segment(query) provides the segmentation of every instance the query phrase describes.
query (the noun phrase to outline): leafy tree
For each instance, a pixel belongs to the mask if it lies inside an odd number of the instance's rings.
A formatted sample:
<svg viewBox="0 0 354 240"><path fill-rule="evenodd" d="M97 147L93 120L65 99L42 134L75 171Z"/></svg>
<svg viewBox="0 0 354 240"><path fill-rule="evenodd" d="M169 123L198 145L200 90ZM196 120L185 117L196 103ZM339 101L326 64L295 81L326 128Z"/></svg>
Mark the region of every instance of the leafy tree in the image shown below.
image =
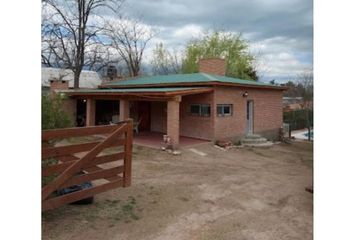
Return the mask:
<svg viewBox="0 0 354 240"><path fill-rule="evenodd" d="M198 72L197 60L201 58L216 57L222 57L226 59L226 76L251 80L258 80L257 73L253 65L255 58L249 51L249 46L245 39L242 38L241 34L237 34L220 31L214 31L210 33L205 33L201 39L193 40L189 42L186 48L182 66L182 73L191 73Z"/></svg>
<svg viewBox="0 0 354 240"><path fill-rule="evenodd" d="M173 74L180 73L181 71L181 65L176 50L172 53L165 48L163 44L164 43L158 43L153 51L153 58L151 62L152 66L152 70L154 74L161 75Z"/></svg>
<svg viewBox="0 0 354 240"><path fill-rule="evenodd" d="M56 97L51 97L48 95L42 95L42 130L59 128L72 127L73 123L69 116L62 108L62 104L63 98L59 95L54 96Z"/></svg>

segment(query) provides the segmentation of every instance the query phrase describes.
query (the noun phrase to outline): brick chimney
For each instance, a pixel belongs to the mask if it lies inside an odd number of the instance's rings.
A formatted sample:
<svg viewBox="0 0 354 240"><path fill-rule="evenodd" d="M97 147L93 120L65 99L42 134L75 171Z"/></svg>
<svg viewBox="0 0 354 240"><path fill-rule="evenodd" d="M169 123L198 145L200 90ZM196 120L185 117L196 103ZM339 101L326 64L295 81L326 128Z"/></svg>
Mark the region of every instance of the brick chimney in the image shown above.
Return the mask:
<svg viewBox="0 0 354 240"><path fill-rule="evenodd" d="M55 95L55 91L58 90L65 90L69 89L69 81L65 80L50 80L50 95L53 96Z"/></svg>
<svg viewBox="0 0 354 240"><path fill-rule="evenodd" d="M200 73L205 73L219 75L225 76L226 69L225 60L226 59L216 58L203 58L198 61L198 68Z"/></svg>

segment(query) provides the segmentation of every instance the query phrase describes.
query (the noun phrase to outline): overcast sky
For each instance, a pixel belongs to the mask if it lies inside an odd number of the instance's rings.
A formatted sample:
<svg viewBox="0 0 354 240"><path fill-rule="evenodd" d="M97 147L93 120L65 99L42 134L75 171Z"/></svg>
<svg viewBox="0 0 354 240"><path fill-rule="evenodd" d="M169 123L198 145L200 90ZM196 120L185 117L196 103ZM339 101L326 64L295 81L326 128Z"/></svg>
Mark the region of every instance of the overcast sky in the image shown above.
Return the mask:
<svg viewBox="0 0 354 240"><path fill-rule="evenodd" d="M259 60L261 80L266 81L274 79L281 81L287 80L294 77L305 69L312 68L313 60L313 4L311 0L126 0L125 12L129 15L141 16L145 24L159 28L159 33L150 43L146 52L145 62L149 62L151 58L151 51L157 42L163 42L169 49L181 49L191 38L200 36L206 29L221 28L233 32L242 32L244 38L248 40L251 46L251 50L258 56Z"/></svg>

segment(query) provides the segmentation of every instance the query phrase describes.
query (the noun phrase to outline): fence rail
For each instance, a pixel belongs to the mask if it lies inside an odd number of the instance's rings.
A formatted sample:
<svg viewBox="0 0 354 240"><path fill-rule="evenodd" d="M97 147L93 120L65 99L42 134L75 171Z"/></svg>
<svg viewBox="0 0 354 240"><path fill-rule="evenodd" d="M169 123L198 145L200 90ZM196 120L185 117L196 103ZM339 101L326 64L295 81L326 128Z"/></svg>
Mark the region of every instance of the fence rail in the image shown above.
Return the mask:
<svg viewBox="0 0 354 240"><path fill-rule="evenodd" d="M74 202L117 187L129 187L131 183L132 137L133 133L132 120L120 122L115 125L75 128L48 130L42 131L42 210L52 209L68 203ZM61 189L75 185L81 184L88 181L95 181L93 187L59 196L55 193ZM86 142L81 142L77 144L67 144L63 146L59 146L60 140L78 137L89 137L94 137L96 141ZM44 181L44 178L48 178L52 181ZM96 138L100 138L99 142Z"/></svg>

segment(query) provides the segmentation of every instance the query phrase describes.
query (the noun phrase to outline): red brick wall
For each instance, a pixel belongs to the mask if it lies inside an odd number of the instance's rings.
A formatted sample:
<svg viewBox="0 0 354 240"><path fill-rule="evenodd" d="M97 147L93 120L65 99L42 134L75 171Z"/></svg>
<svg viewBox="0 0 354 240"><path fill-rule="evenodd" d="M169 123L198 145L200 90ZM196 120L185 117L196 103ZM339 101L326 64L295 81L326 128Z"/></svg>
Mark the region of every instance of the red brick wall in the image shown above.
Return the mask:
<svg viewBox="0 0 354 240"><path fill-rule="evenodd" d="M180 121L179 116L180 104L179 100L175 101L168 101L167 104L167 135L170 137L172 146L174 147L178 147L179 142L180 130Z"/></svg>
<svg viewBox="0 0 354 240"><path fill-rule="evenodd" d="M212 105L213 94L198 94L196 95L184 96L180 104L180 135L184 136L197 138L211 140L213 137L213 130L212 117L205 117L191 116L189 113L189 108L190 104L198 103L202 104L206 104L208 103ZM151 102L151 131L158 132L167 133L167 102ZM210 110L213 111L213 109Z"/></svg>
<svg viewBox="0 0 354 240"><path fill-rule="evenodd" d="M270 139L276 138L280 127L282 126L282 91L276 90L244 88L228 87L216 87L214 92L215 96L215 109L217 104L233 104L233 115L231 116L221 117L215 116L215 139L234 138L240 139L246 132L247 122L246 117L247 105L247 100L254 100L254 133L258 133ZM243 97L244 90L248 92L248 97Z"/></svg>
<svg viewBox="0 0 354 240"><path fill-rule="evenodd" d="M202 94L183 96L180 105L180 135L185 136L209 140L226 139L238 140L245 136L247 123L246 116L246 108L247 100L254 100L254 133L258 133L270 139L277 139L279 129L282 125L282 91L274 90L230 87L215 87L214 93ZM152 102L151 107L151 131L166 133L167 127L167 106L166 102ZM189 112L190 104L209 104L211 105L211 116L207 117L191 116ZM217 104L233 104L232 116L220 117L216 116L216 108ZM242 95L244 91L248 91L248 97L244 98Z"/></svg>
<svg viewBox="0 0 354 240"><path fill-rule="evenodd" d="M260 133L266 135L268 130L276 130L276 136L279 132L279 128L283 127L282 126L283 120L282 96L283 97L282 91L262 91L260 90L252 92L250 97L254 97L255 101L254 102L254 128L256 133Z"/></svg>
<svg viewBox="0 0 354 240"><path fill-rule="evenodd" d="M66 98L68 99L64 99L62 103L62 109L68 114L71 119L71 120L75 127L76 126L76 122L77 108L77 99L76 99Z"/></svg>
<svg viewBox="0 0 354 240"><path fill-rule="evenodd" d="M206 58L204 59L200 59L198 63L199 72L206 73L214 74L219 75L225 75L226 68L224 59L216 58Z"/></svg>
<svg viewBox="0 0 354 240"><path fill-rule="evenodd" d="M76 99L66 98L68 99L64 99L62 103L62 108L69 116L70 117L73 124L76 125L76 121L77 101ZM50 80L50 96L54 96L56 94L55 91L56 90L64 90L69 89L69 82L67 81L52 80L51 82Z"/></svg>
<svg viewBox="0 0 354 240"><path fill-rule="evenodd" d="M151 131L155 132L159 132L166 133L167 131L167 103L165 102L151 102Z"/></svg>
<svg viewBox="0 0 354 240"><path fill-rule="evenodd" d="M180 104L180 127L181 135L184 136L210 140L213 138L213 128L212 117L214 113L214 110L211 106L211 116L209 117L195 116L191 116L189 112L190 110L190 104L210 104L212 107L213 95L211 92L206 94L200 94L184 96L182 97L182 101Z"/></svg>
<svg viewBox="0 0 354 240"><path fill-rule="evenodd" d="M58 90L64 90L69 89L69 82L67 81L52 80L51 82L50 80L50 94L54 94L55 92L53 91Z"/></svg>
<svg viewBox="0 0 354 240"><path fill-rule="evenodd" d="M217 104L232 104L233 106L232 112L232 116L228 116L222 117L215 116L215 134L214 139L221 139L230 138L244 133L246 128L246 100L242 96L242 91L239 89L231 87L226 88L224 87L216 87L214 93L215 103L214 107L216 110Z"/></svg>

